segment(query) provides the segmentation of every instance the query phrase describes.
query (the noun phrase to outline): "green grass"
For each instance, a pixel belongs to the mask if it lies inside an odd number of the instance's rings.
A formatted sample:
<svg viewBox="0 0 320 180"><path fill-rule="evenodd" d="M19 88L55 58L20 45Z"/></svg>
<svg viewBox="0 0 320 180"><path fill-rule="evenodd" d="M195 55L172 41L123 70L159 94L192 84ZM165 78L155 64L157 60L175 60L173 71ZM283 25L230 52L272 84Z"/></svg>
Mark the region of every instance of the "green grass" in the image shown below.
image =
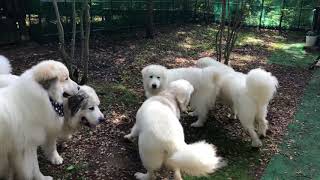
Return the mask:
<svg viewBox="0 0 320 180"><path fill-rule="evenodd" d="M303 99L295 116L295 120L288 128L288 134L285 138L280 148L280 153L274 156L269 164L263 177L262 180L285 179L320 179L320 146L319 142L320 136L320 123L319 119L320 111L319 113L320 99L319 93L320 85L320 70L317 70L314 74L312 79L306 89Z"/></svg>
<svg viewBox="0 0 320 180"><path fill-rule="evenodd" d="M130 106L128 107L136 106L139 102L139 98L136 92L128 87L120 83L119 84L113 83L115 84L102 84L97 82L93 82L89 85L96 88L95 89L100 99L102 107L107 107L114 103L117 104L124 106Z"/></svg>
<svg viewBox="0 0 320 180"><path fill-rule="evenodd" d="M306 67L315 60L316 56L315 54L307 53L304 49L304 43L277 43L273 45L275 49L270 58L268 59L270 64L271 63L278 64L287 66L296 67Z"/></svg>

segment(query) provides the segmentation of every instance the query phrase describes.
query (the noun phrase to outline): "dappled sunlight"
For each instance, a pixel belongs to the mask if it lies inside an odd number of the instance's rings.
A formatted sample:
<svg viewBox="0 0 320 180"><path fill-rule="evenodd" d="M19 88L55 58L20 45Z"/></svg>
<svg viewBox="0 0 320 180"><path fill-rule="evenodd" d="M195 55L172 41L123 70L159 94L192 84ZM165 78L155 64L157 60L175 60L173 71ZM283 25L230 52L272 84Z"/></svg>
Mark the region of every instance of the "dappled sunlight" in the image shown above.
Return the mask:
<svg viewBox="0 0 320 180"><path fill-rule="evenodd" d="M130 122L130 118L126 115L121 113L118 113L114 111L112 111L111 114L111 118L110 122L117 125L124 124Z"/></svg>
<svg viewBox="0 0 320 180"><path fill-rule="evenodd" d="M251 37L246 37L239 42L239 45L249 44L252 45L263 45L264 43L264 41L263 40L256 37L253 37L249 36Z"/></svg>
<svg viewBox="0 0 320 180"><path fill-rule="evenodd" d="M236 54L236 53L232 56L236 56L237 60L248 62L257 60L257 56L248 55Z"/></svg>

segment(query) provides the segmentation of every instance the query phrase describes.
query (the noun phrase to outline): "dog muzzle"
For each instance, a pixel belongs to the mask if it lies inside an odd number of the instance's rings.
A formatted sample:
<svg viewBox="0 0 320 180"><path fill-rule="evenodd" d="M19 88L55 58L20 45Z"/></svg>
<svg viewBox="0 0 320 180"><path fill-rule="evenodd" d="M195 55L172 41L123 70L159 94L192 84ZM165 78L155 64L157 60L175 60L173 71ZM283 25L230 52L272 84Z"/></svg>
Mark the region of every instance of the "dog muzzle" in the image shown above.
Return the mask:
<svg viewBox="0 0 320 180"><path fill-rule="evenodd" d="M54 110L59 117L63 117L64 116L64 112L63 103L59 103L55 101L51 98L49 98L49 99Z"/></svg>

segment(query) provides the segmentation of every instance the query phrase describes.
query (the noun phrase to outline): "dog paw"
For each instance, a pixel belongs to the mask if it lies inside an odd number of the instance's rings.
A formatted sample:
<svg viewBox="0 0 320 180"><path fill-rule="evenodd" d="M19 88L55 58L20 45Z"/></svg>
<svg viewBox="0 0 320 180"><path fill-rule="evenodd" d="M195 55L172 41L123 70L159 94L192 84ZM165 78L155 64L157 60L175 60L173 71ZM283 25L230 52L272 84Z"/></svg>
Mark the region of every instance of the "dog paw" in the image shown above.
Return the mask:
<svg viewBox="0 0 320 180"><path fill-rule="evenodd" d="M193 112L188 112L188 114L187 112L188 116L194 117L198 115L197 114L194 110Z"/></svg>
<svg viewBox="0 0 320 180"><path fill-rule="evenodd" d="M256 141L252 141L252 147L261 147L262 145L262 144L261 140L254 140Z"/></svg>
<svg viewBox="0 0 320 180"><path fill-rule="evenodd" d="M51 163L55 165L59 165L63 163L63 158L57 153L55 154L49 159Z"/></svg>
<svg viewBox="0 0 320 180"><path fill-rule="evenodd" d="M203 127L204 125L204 123L197 121L193 123L192 122L191 127Z"/></svg>
<svg viewBox="0 0 320 180"><path fill-rule="evenodd" d="M148 180L148 174L145 174L143 173L138 172L134 174L135 178L139 180Z"/></svg>
<svg viewBox="0 0 320 180"><path fill-rule="evenodd" d="M128 134L124 136L124 138L130 141L133 141L134 139L131 134Z"/></svg>

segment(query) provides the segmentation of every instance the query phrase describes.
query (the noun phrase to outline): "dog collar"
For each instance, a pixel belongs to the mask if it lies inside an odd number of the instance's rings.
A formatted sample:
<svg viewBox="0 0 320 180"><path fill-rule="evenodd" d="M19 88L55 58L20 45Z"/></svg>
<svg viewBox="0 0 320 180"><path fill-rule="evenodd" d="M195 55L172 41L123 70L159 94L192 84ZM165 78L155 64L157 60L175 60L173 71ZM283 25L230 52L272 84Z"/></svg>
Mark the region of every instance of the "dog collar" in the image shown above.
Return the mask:
<svg viewBox="0 0 320 180"><path fill-rule="evenodd" d="M58 115L58 116L63 117L64 115L63 103L59 103L55 101L51 98L49 98L49 99L54 110Z"/></svg>

